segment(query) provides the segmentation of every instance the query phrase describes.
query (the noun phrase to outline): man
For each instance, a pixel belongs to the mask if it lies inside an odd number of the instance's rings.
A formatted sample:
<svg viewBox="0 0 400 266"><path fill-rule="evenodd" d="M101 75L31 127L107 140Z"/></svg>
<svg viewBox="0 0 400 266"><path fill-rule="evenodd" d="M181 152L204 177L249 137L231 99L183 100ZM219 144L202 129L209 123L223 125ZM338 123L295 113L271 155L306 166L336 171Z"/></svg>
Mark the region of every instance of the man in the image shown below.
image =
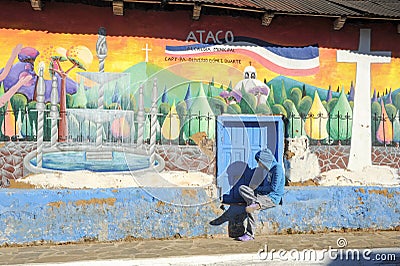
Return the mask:
<svg viewBox="0 0 400 266"><path fill-rule="evenodd" d="M259 167L263 168L268 172L264 178L263 182L253 189L251 183L249 186L245 185L241 185L239 188L239 193L246 203L247 223L245 234L237 238L240 241L249 241L254 239L256 225L255 214L256 211L274 207L281 203L284 192L285 178L282 166L278 164L272 152L268 149L264 149L256 153L255 158Z"/></svg>

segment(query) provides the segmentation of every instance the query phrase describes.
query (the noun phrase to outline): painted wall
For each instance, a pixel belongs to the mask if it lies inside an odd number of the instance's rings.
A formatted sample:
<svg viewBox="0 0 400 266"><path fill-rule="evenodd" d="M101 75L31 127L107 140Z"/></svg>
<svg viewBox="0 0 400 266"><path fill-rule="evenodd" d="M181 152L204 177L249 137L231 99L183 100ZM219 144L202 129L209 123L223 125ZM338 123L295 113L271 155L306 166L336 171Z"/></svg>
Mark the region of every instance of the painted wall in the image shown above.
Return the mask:
<svg viewBox="0 0 400 266"><path fill-rule="evenodd" d="M161 188L130 188L126 189L66 190L0 190L0 244L29 243L44 241L61 242L91 240L98 240L102 241L122 239L129 237L150 239L178 236L190 237L225 234L229 232L231 236L242 233L237 225L244 217L236 214L243 211L240 206L234 206L223 213L219 206L219 201L210 200L203 189ZM399 188L355 187L328 187L323 188L290 188L286 191L282 205L259 213L258 231L264 233L302 232L350 229L394 229L399 227L400 215L398 203L400 195ZM220 226L211 226L208 222L221 214L220 222L227 222ZM162 201L155 195L163 195Z"/></svg>
<svg viewBox="0 0 400 266"><path fill-rule="evenodd" d="M371 130L363 131L362 140L376 144L398 145L400 138L400 124L398 112L400 108L399 60L400 50L396 44L400 38L393 22L378 23L350 21L339 31L333 31L333 20L328 18L288 16L277 16L269 27L262 26L259 20L247 17L235 17L202 15L199 21L192 21L190 11L167 12L161 11L127 10L123 17L113 16L111 9L76 4L48 3L43 12L34 12L28 3L2 2L0 6L0 61L2 65L0 95L2 137L5 141L11 138L35 138L37 130L35 107L35 87L39 62L45 62L46 100L50 98L50 73L62 69L66 75L67 105L68 109L97 108L99 78L91 74L100 70L96 54L97 32L100 27L105 27L108 52L105 61L105 71L126 74L105 83L105 109L138 110L138 88L144 85L145 109L149 110L153 81L157 78L158 94L158 109L161 114L157 122L158 133L157 138L161 143L182 144L195 141L193 135L203 131L209 139L214 139L213 118L222 113L284 114L288 119L287 137L308 136L313 142L326 143L350 142L352 134L358 133L364 121ZM132 141L137 135L134 122L124 117L110 122L104 135L110 141L121 140ZM95 131L90 124L70 116L69 131L72 140L93 140ZM366 47L372 51L388 51L387 62L360 60L345 50L356 51ZM371 67L370 81L365 84L356 83L361 61ZM367 106L371 113L353 112L355 105L361 110ZM361 104L355 104L356 92L364 96ZM149 122L146 123L145 139L149 137ZM162 28L153 21L168 21ZM351 154L366 154L361 150L350 150ZM49 134L49 126L45 124L45 136ZM363 34L362 29L367 29L369 34ZM369 160L361 158L365 165ZM60 13L66 15L60 20ZM62 78L58 78L59 88Z"/></svg>

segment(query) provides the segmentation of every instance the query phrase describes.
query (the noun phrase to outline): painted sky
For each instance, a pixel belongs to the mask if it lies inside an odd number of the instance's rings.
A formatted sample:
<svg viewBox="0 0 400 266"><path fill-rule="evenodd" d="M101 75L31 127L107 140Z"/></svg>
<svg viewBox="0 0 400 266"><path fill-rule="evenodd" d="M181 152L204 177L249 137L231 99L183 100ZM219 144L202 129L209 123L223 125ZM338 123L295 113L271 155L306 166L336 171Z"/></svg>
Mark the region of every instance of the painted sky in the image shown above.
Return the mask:
<svg viewBox="0 0 400 266"><path fill-rule="evenodd" d="M214 78L215 83L228 85L231 80L233 85L242 79L242 73L245 67L251 63L257 70L259 80L269 80L280 75L266 69L256 62L245 56L230 53L192 58L206 58L208 62L182 62L177 58L171 58L165 54L165 45L185 45L185 42L173 40L130 37L107 37L108 53L105 63L105 72L122 72L136 64L145 61L146 52L144 49L148 43L148 54L149 62L161 67L166 68L179 75L192 80L202 80L207 82ZM55 55L58 47L69 49L78 45L86 46L92 51L94 59L87 71L94 72L98 71L98 61L96 55L96 50L97 35L50 34L45 32L0 29L0 68L4 67L14 47L20 43L27 46L36 48L40 53L36 61L36 68L41 60L48 64L50 55ZM327 89L331 85L333 89L344 86L347 93L351 82L355 80L356 64L342 63L336 63L336 50L332 49L320 48L320 71L315 75L300 77L289 77L315 86ZM395 89L400 88L400 59L392 57L392 62L388 64L374 64L371 69L372 75L372 82L371 91L375 90L383 92L390 88ZM75 79L76 70L71 73L70 77ZM69 63L64 63L67 69Z"/></svg>

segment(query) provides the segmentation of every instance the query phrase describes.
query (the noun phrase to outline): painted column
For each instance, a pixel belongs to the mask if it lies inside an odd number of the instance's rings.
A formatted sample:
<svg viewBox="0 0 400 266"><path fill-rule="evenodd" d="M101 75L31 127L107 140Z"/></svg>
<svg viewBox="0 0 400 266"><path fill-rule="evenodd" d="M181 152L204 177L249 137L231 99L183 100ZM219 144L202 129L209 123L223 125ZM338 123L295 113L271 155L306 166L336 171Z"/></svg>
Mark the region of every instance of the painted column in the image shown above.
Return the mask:
<svg viewBox="0 0 400 266"><path fill-rule="evenodd" d="M107 50L106 35L106 31L104 27L101 27L98 32L98 39L96 45L96 50L97 56L99 60L99 72L104 72L105 57L106 58L107 57L107 53L108 49ZM96 139L96 147L100 147L102 143L103 124L100 121L98 124L97 122ZM104 88L102 82L99 87L98 94L98 108L99 110L103 110L104 106Z"/></svg>
<svg viewBox="0 0 400 266"><path fill-rule="evenodd" d="M45 98L44 93L45 95L45 82L43 77L44 71L45 66L43 62L40 62L39 67L39 74L37 86L37 96L36 100L37 100L36 108L38 112L37 125L38 125L37 136L37 167L40 168L42 167L43 151L43 135L44 117L45 103L44 105Z"/></svg>
<svg viewBox="0 0 400 266"><path fill-rule="evenodd" d="M361 171L368 166L372 166L372 161L371 156L372 150L371 127L371 63L390 63L391 59L391 52L379 51L370 51L371 39L371 29L360 29L359 51L339 50L337 52L337 62L353 63L357 63L354 101L352 135L349 162L347 168L353 171Z"/></svg>
<svg viewBox="0 0 400 266"><path fill-rule="evenodd" d="M51 123L51 147L55 146L56 142L57 142L58 132L58 128L57 123L59 118L59 114L57 105L58 101L58 85L57 78L54 74L52 80L51 101L50 115Z"/></svg>
<svg viewBox="0 0 400 266"><path fill-rule="evenodd" d="M155 154L156 138L157 124L156 126L157 120L157 102L158 94L157 83L157 79L154 79L154 81L152 93L152 97L151 116L151 128L150 147L150 164L153 165L155 164Z"/></svg>
<svg viewBox="0 0 400 266"><path fill-rule="evenodd" d="M138 104L139 102L138 110L138 114L137 118L138 124L138 131L137 146L139 149L143 149L144 135L144 120L145 122L144 115L144 100L143 89L143 85L141 85L139 89L139 99Z"/></svg>

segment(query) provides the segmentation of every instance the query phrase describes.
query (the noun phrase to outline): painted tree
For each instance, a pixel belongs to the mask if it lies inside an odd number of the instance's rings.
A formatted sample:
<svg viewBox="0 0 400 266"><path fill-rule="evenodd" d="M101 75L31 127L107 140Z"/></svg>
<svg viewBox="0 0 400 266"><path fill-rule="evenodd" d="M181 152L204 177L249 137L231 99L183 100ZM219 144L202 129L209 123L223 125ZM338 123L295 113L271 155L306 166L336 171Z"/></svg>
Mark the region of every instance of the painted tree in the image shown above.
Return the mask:
<svg viewBox="0 0 400 266"><path fill-rule="evenodd" d="M295 104L296 108L297 108L302 98L302 94L301 89L297 87L293 87L290 92L290 96L289 97L291 101Z"/></svg>
<svg viewBox="0 0 400 266"><path fill-rule="evenodd" d="M315 91L314 95L314 99L311 107L307 115L304 126L306 134L312 139L318 140L322 140L328 137L328 133L326 127L328 120L328 114L321 101L317 91Z"/></svg>
<svg viewBox="0 0 400 266"><path fill-rule="evenodd" d="M270 90L267 101L269 102L267 103L271 106L275 104L274 93L274 89L272 84L270 87Z"/></svg>
<svg viewBox="0 0 400 266"><path fill-rule="evenodd" d="M264 104L265 102L266 101L262 101L262 96L265 95L263 96L267 97L269 93L269 88L264 86L258 86L251 88L249 91L249 93L253 94L256 98L256 106L258 106L260 104Z"/></svg>
<svg viewBox="0 0 400 266"><path fill-rule="evenodd" d="M283 80L282 81L281 92L281 96L279 100L280 101L275 101L281 104L287 99L287 94L285 84Z"/></svg>
<svg viewBox="0 0 400 266"><path fill-rule="evenodd" d="M19 130L16 125L16 121L14 111L12 108L11 103L9 100L7 107L4 120L3 121L1 126L1 130L4 136L11 137L15 136Z"/></svg>
<svg viewBox="0 0 400 266"><path fill-rule="evenodd" d="M378 129L376 133L376 138L380 143L389 144L393 139L393 127L391 122L389 118L388 117L383 101L381 101L381 114L382 112L381 120L379 124Z"/></svg>
<svg viewBox="0 0 400 266"><path fill-rule="evenodd" d="M265 103L263 104L259 104L256 108L255 113L258 114L273 114L273 113L269 105L267 104L269 103Z"/></svg>
<svg viewBox="0 0 400 266"><path fill-rule="evenodd" d="M17 124L16 124L18 129L17 134L19 137L23 137L23 135L21 133L23 119L21 110L25 110L25 109L28 104L28 100L25 95L20 93L17 93L13 95L10 100L12 109L15 111L19 110L18 111L16 119L17 119Z"/></svg>
<svg viewBox="0 0 400 266"><path fill-rule="evenodd" d="M271 109L274 115L275 114L279 114L284 116L287 117L288 115L285 108L280 104L276 104L272 106Z"/></svg>
<svg viewBox="0 0 400 266"><path fill-rule="evenodd" d="M371 104L373 102L377 102L378 100L377 101L377 96L376 89L374 89L373 95L371 99Z"/></svg>
<svg viewBox="0 0 400 266"><path fill-rule="evenodd" d="M306 116L308 113L310 109L313 102L312 98L310 96L306 96L304 97L303 97L299 104L298 111L301 116Z"/></svg>
<svg viewBox="0 0 400 266"><path fill-rule="evenodd" d="M208 86L207 92L207 96L208 98L212 98L213 96L212 90L213 86L212 84L211 86L211 82Z"/></svg>
<svg viewBox="0 0 400 266"><path fill-rule="evenodd" d="M330 117L328 125L328 129L329 133L331 139L336 140L346 140L351 138L352 119L353 113L352 115L352 110L343 89L340 94L337 102L335 106L330 113Z"/></svg>
<svg viewBox="0 0 400 266"><path fill-rule="evenodd" d="M198 94L195 98L191 107L188 112L189 118L184 125L185 129L185 134L188 138L194 134L200 132L205 132L210 139L214 139L215 135L215 119L212 119L214 115L206 97L202 83L200 86ZM208 118L211 118L209 121Z"/></svg>
<svg viewBox="0 0 400 266"><path fill-rule="evenodd" d="M121 139L128 138L131 134L130 129L131 131L131 127L125 116L118 118L113 120L111 124L111 132L114 138ZM96 132L96 128L95 126L93 131L92 129L92 132Z"/></svg>
<svg viewBox="0 0 400 266"><path fill-rule="evenodd" d="M117 82L116 83L114 89L113 94L111 98L111 102L113 103L117 103L119 106L121 103L121 98L120 89Z"/></svg>
<svg viewBox="0 0 400 266"><path fill-rule="evenodd" d="M180 120L178 114L176 110L175 101L174 101L168 114L167 115L161 128L161 134L164 139L172 141L178 139L180 134L180 127L181 129Z"/></svg>
<svg viewBox="0 0 400 266"><path fill-rule="evenodd" d="M87 102L87 98L85 93L84 82L82 78L81 81L77 90L77 93L73 95L73 108L86 108Z"/></svg>
<svg viewBox="0 0 400 266"><path fill-rule="evenodd" d="M191 87L189 82L188 87L184 98L184 102L185 100L187 110L189 110L191 107L193 99L192 100Z"/></svg>
<svg viewBox="0 0 400 266"><path fill-rule="evenodd" d="M168 103L169 101L168 97L167 88L165 84L164 89L161 99L161 102L164 103Z"/></svg>
<svg viewBox="0 0 400 266"><path fill-rule="evenodd" d="M24 110L28 103L28 99L27 98L24 94L18 93L17 93L13 95L10 100L11 104L13 110Z"/></svg>
<svg viewBox="0 0 400 266"><path fill-rule="evenodd" d="M215 115L220 115L226 112L227 108L227 105L223 97L219 96L216 96L212 97L208 97L208 99L210 106L212 110Z"/></svg>
<svg viewBox="0 0 400 266"><path fill-rule="evenodd" d="M28 113L26 113L25 112L24 117L22 120L21 132L22 136L26 138L31 137L32 137L32 125L30 121Z"/></svg>
<svg viewBox="0 0 400 266"><path fill-rule="evenodd" d="M293 137L291 138L303 136L305 134L304 125L303 121L299 114L295 105L292 101L288 100L286 100L283 104L283 105L287 111L288 115L287 133L289 134L289 137Z"/></svg>
<svg viewBox="0 0 400 266"><path fill-rule="evenodd" d="M67 141L68 131L66 109L66 84L67 78L69 74L73 69L78 68L82 70L86 71L87 67L91 64L93 60L93 56L91 52L87 47L83 46L76 46L67 50L63 48L59 48L57 51L62 55L55 55L51 56L49 69L52 75L57 74L60 79L61 77L60 104L60 118L58 132L58 141L63 142ZM68 62L71 64L67 70L64 70L63 65L64 62Z"/></svg>
<svg viewBox="0 0 400 266"><path fill-rule="evenodd" d="M245 91L243 86L242 85L241 95L242 93L242 98L239 104L243 114L254 114L257 104L257 100L256 96L250 93L248 93Z"/></svg>
<svg viewBox="0 0 400 266"><path fill-rule="evenodd" d="M351 82L348 98L349 103L350 101L354 101L354 97L355 91L353 83L353 81L351 81Z"/></svg>
<svg viewBox="0 0 400 266"><path fill-rule="evenodd" d="M374 101L371 105L371 136L373 136L376 140L376 132L377 132L381 116L381 114L382 110L379 102L378 101Z"/></svg>
<svg viewBox="0 0 400 266"><path fill-rule="evenodd" d="M162 114L158 116L158 121L161 126L163 124L165 119L167 115L170 111L171 107L169 103L168 104L168 100L167 102L161 102L161 103L158 108L158 113Z"/></svg>
<svg viewBox="0 0 400 266"><path fill-rule="evenodd" d="M128 94L130 95L121 95L121 109L124 110L136 110L136 100L133 94Z"/></svg>
<svg viewBox="0 0 400 266"><path fill-rule="evenodd" d="M394 96L394 104L399 111L400 109L400 92L398 93Z"/></svg>
<svg viewBox="0 0 400 266"><path fill-rule="evenodd" d="M329 85L327 96L325 100L327 102L329 102L332 98L332 92L331 85Z"/></svg>
<svg viewBox="0 0 400 266"><path fill-rule="evenodd" d="M242 112L239 104L232 104L228 105L227 109L227 113L230 114L241 114Z"/></svg>
<svg viewBox="0 0 400 266"><path fill-rule="evenodd" d="M176 106L176 110L178 114L179 118L182 124L186 120L187 114L187 105L185 100L181 100L183 101L179 101Z"/></svg>
<svg viewBox="0 0 400 266"><path fill-rule="evenodd" d="M387 95L385 102L387 104L393 104L392 95L392 90L390 87L389 93Z"/></svg>
<svg viewBox="0 0 400 266"><path fill-rule="evenodd" d="M393 141L398 144L399 142L400 144L400 120L399 122L400 111L397 111L396 119L394 119L393 124Z"/></svg>
<svg viewBox="0 0 400 266"><path fill-rule="evenodd" d="M387 115L387 116L390 120L394 120L395 117L397 112L397 108L392 104L384 104Z"/></svg>

